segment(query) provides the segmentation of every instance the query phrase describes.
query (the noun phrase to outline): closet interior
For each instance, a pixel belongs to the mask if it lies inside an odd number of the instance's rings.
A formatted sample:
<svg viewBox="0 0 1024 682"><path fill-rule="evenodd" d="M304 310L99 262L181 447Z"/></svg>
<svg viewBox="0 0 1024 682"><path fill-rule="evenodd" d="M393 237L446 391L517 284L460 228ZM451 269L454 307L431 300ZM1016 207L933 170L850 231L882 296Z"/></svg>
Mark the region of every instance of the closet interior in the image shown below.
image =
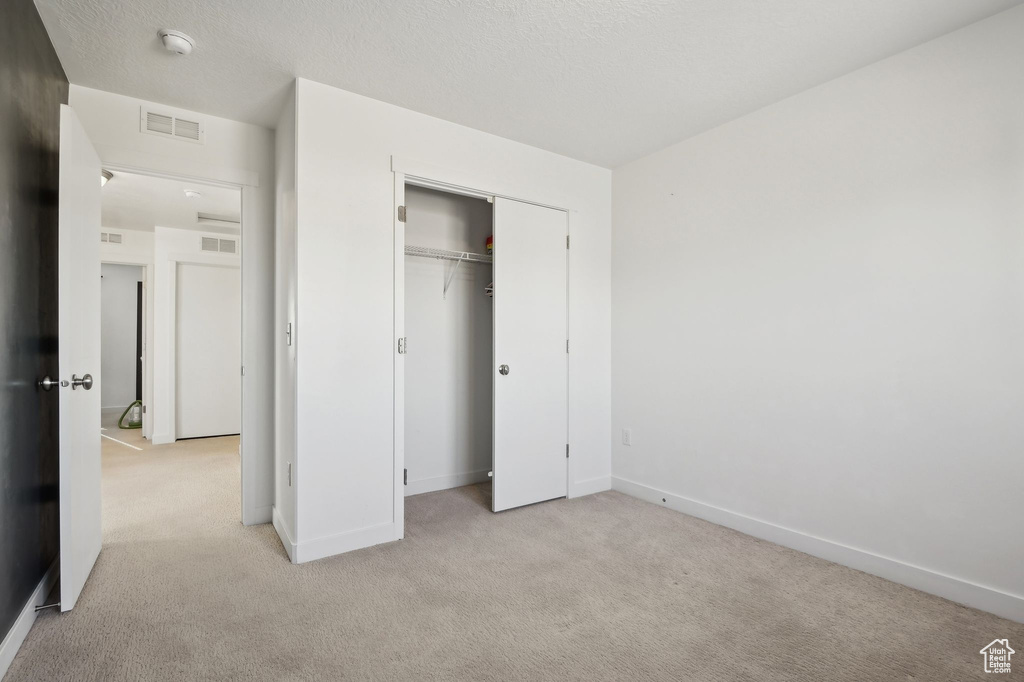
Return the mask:
<svg viewBox="0 0 1024 682"><path fill-rule="evenodd" d="M493 262L489 247L493 231L493 207L489 200L405 185L405 349L405 496L489 481L492 468L493 392Z"/></svg>

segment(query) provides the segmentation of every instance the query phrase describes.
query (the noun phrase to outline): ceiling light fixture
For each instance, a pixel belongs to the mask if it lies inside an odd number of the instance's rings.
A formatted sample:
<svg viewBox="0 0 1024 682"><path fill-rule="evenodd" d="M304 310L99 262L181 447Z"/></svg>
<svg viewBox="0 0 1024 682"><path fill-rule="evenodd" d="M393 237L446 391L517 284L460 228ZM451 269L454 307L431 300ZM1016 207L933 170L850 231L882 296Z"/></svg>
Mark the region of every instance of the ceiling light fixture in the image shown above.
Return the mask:
<svg viewBox="0 0 1024 682"><path fill-rule="evenodd" d="M160 30L158 35L162 42L164 47L169 51L179 55L187 55L191 53L195 46L195 41L187 35L179 31L171 30Z"/></svg>
<svg viewBox="0 0 1024 682"><path fill-rule="evenodd" d="M197 199L201 198L202 194L198 191L189 189L185 189L184 192L185 196L189 199Z"/></svg>
<svg viewBox="0 0 1024 682"><path fill-rule="evenodd" d="M113 173L105 169L101 169L101 188L105 186L107 182L113 178Z"/></svg>

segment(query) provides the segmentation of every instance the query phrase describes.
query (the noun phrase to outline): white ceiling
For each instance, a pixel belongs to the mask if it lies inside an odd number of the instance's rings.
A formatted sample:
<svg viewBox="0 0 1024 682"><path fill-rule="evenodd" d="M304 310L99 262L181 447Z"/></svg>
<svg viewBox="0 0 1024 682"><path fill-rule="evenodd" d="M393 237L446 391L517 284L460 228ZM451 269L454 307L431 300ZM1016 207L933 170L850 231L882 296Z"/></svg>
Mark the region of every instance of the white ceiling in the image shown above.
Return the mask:
<svg viewBox="0 0 1024 682"><path fill-rule="evenodd" d="M71 82L188 109L273 127L289 82L301 76L603 166L614 167L816 85L1023 2L1017 0L540 0L85 0L35 0ZM161 49L156 33L160 28L183 30L198 41L192 56L179 58Z"/></svg>
<svg viewBox="0 0 1024 682"><path fill-rule="evenodd" d="M197 230L207 232L237 234L241 231L236 227L198 225L196 213L201 212L221 216L229 216L237 220L240 216L240 193L238 189L227 188L126 173L115 172L113 177L102 189L102 224L104 228L151 231L158 226ZM185 189L198 190L202 196L197 199L188 199L184 193Z"/></svg>

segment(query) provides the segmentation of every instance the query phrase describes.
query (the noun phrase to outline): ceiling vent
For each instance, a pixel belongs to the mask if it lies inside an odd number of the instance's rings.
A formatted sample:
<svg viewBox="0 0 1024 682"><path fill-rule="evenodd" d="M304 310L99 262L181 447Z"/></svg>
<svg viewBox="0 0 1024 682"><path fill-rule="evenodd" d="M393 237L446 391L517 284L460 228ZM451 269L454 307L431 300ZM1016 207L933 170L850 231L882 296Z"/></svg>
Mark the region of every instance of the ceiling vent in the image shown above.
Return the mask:
<svg viewBox="0 0 1024 682"><path fill-rule="evenodd" d="M122 244L122 234L118 233L113 233L101 232L100 237L101 243L107 243Z"/></svg>
<svg viewBox="0 0 1024 682"><path fill-rule="evenodd" d="M201 251L233 254L237 253L237 241L232 239L223 239L203 236L201 242Z"/></svg>
<svg viewBox="0 0 1024 682"><path fill-rule="evenodd" d="M152 110L144 106L141 110L141 132L201 144L205 143L205 132L202 122L188 119Z"/></svg>
<svg viewBox="0 0 1024 682"><path fill-rule="evenodd" d="M239 229L240 225L240 220L236 217L225 215L219 215L201 212L197 212L196 217L197 223L201 225L206 225L212 227L218 227Z"/></svg>

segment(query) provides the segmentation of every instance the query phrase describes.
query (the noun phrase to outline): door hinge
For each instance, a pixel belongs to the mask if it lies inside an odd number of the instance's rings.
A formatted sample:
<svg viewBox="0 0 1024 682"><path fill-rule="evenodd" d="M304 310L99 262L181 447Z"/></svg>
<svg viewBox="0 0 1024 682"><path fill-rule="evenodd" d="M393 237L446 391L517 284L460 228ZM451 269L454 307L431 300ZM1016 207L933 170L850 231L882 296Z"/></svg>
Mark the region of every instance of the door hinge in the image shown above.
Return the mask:
<svg viewBox="0 0 1024 682"><path fill-rule="evenodd" d="M407 337L402 337L398 339L398 353L403 355L407 353Z"/></svg>
<svg viewBox="0 0 1024 682"><path fill-rule="evenodd" d="M287 478L288 486L291 487L292 485L292 463L288 461L287 468Z"/></svg>
<svg viewBox="0 0 1024 682"><path fill-rule="evenodd" d="M403 485L408 485L408 469L404 469L403 472Z"/></svg>
<svg viewBox="0 0 1024 682"><path fill-rule="evenodd" d="M241 366L241 376L243 376L245 375L244 366Z"/></svg>
<svg viewBox="0 0 1024 682"><path fill-rule="evenodd" d="M569 249L570 245L570 239L568 233L566 236L566 248Z"/></svg>
<svg viewBox="0 0 1024 682"><path fill-rule="evenodd" d="M566 447L566 458L569 458L569 445L567 442Z"/></svg>
<svg viewBox="0 0 1024 682"><path fill-rule="evenodd" d="M569 341L567 338L566 343L566 353L569 353Z"/></svg>
<svg viewBox="0 0 1024 682"><path fill-rule="evenodd" d="M398 207L398 221L405 223L406 221L406 208L404 205Z"/></svg>
<svg viewBox="0 0 1024 682"><path fill-rule="evenodd" d="M142 413L145 414L146 414L147 411L145 403L143 406L142 404Z"/></svg>

